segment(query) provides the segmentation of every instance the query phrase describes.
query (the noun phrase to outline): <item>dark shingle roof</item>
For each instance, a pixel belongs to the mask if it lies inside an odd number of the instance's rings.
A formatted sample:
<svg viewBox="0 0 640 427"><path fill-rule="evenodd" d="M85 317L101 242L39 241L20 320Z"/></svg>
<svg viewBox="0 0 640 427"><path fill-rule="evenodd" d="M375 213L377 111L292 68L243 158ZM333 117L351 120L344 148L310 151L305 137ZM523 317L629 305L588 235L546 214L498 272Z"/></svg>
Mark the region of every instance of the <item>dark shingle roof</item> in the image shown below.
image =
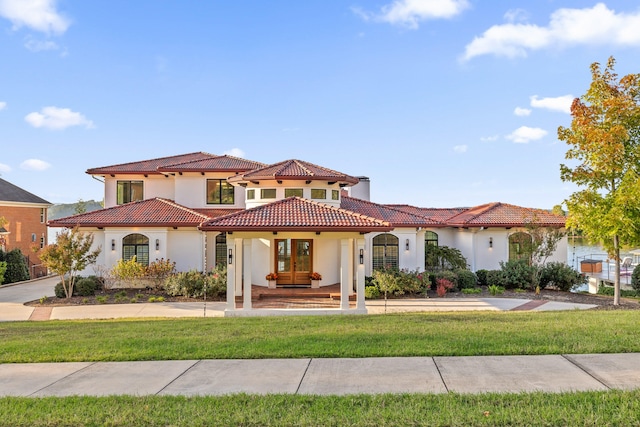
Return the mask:
<svg viewBox="0 0 640 427"><path fill-rule="evenodd" d="M30 203L51 205L51 203L5 180L0 178L0 202L9 202Z"/></svg>

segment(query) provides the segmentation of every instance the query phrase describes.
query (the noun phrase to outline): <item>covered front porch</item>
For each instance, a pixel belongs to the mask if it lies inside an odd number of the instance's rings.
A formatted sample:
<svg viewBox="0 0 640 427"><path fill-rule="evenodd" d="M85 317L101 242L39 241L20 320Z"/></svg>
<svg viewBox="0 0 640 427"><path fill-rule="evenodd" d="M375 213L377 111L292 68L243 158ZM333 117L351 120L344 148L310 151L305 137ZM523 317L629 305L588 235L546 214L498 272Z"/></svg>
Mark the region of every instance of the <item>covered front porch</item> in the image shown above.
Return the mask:
<svg viewBox="0 0 640 427"><path fill-rule="evenodd" d="M208 221L199 227L206 232L226 232L227 284L227 306L224 316L246 316L320 314L366 314L364 297L365 275L365 263L369 256L365 243L365 234L376 231L381 232L389 231L393 228L388 222L365 216L346 210L298 197L292 197ZM254 307L254 286L269 287L268 279L274 274L278 276L275 286L306 286L311 285L312 273L318 273L323 277L318 289L331 285L337 286L339 290L339 303L336 307L266 308ZM350 303L350 298L355 298L355 306ZM241 305L235 299L241 296Z"/></svg>
<svg viewBox="0 0 640 427"><path fill-rule="evenodd" d="M247 316L309 314L366 314L364 297L364 276L365 238L358 232L320 232L316 233L292 232L234 232L227 234L227 306L224 316ZM275 274L286 279L278 285L270 287L266 275ZM310 274L321 271L322 279L318 288L311 287ZM291 251L283 250L292 247Z"/></svg>

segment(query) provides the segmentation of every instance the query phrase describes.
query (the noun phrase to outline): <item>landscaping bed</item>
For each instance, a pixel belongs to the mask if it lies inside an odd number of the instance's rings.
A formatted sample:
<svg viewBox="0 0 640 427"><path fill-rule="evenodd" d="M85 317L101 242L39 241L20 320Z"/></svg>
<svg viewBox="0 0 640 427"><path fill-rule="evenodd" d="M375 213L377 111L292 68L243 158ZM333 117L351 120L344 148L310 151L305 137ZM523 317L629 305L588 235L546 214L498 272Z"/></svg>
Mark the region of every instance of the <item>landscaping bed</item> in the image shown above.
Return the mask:
<svg viewBox="0 0 640 427"><path fill-rule="evenodd" d="M48 297L26 303L24 304L28 306L61 306L84 305L119 304L135 303L166 302L203 302L202 298L195 299L183 296L172 296L163 291L146 288L136 288L134 289L113 289L97 291L94 296L75 296L68 298ZM208 297L207 301L220 301L219 298L212 299Z"/></svg>

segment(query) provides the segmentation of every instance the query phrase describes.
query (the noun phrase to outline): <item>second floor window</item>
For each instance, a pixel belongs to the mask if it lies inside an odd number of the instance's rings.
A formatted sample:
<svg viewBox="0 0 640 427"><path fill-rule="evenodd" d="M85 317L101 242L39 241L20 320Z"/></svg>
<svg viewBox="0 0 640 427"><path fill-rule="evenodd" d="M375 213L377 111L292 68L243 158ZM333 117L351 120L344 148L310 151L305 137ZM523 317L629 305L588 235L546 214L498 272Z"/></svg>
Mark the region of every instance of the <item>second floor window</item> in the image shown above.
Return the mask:
<svg viewBox="0 0 640 427"><path fill-rule="evenodd" d="M207 179L207 204L234 204L234 187L225 180L223 179Z"/></svg>
<svg viewBox="0 0 640 427"><path fill-rule="evenodd" d="M143 181L117 181L117 204L119 205L136 201L140 201L143 200Z"/></svg>

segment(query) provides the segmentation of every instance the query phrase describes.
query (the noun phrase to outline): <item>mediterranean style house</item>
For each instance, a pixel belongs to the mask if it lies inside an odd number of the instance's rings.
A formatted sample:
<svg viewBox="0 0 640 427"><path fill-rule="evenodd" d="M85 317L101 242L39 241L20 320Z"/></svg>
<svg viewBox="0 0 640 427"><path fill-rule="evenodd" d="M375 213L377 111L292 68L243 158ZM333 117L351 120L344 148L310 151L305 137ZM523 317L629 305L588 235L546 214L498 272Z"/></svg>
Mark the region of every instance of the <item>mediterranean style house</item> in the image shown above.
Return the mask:
<svg viewBox="0 0 640 427"><path fill-rule="evenodd" d="M47 209L53 204L5 180L0 178L0 218L4 219L0 225L0 250L5 251L20 249L27 259L30 274L32 278L41 276L46 274L46 269L42 267L36 253L31 249L42 248L47 244Z"/></svg>
<svg viewBox="0 0 640 427"><path fill-rule="evenodd" d="M178 270L210 270L218 264L226 264L228 275L227 298L229 316L251 310L252 285L269 287L268 273L277 273L276 287L312 286L311 273L319 273L322 278L318 286L340 285L341 312L365 312L364 293L365 276L371 275L374 269L385 267L424 271L426 250L433 246L447 246L459 249L468 261L470 270L499 268L499 263L518 256L520 235L532 220L541 226L564 228L565 218L540 209L531 209L500 203L492 203L471 208L434 209L403 205L383 205L369 201L369 178L353 176L301 160L288 160L269 165L230 156L198 152L91 169L86 172L105 183L105 209L50 221L49 227L78 227L95 235L94 245L103 248L97 263L107 268L134 256L143 264L162 258L175 261ZM566 262L567 239L560 242L552 260ZM349 309L349 296L356 295L356 309ZM243 310L236 309L236 296L242 296Z"/></svg>

